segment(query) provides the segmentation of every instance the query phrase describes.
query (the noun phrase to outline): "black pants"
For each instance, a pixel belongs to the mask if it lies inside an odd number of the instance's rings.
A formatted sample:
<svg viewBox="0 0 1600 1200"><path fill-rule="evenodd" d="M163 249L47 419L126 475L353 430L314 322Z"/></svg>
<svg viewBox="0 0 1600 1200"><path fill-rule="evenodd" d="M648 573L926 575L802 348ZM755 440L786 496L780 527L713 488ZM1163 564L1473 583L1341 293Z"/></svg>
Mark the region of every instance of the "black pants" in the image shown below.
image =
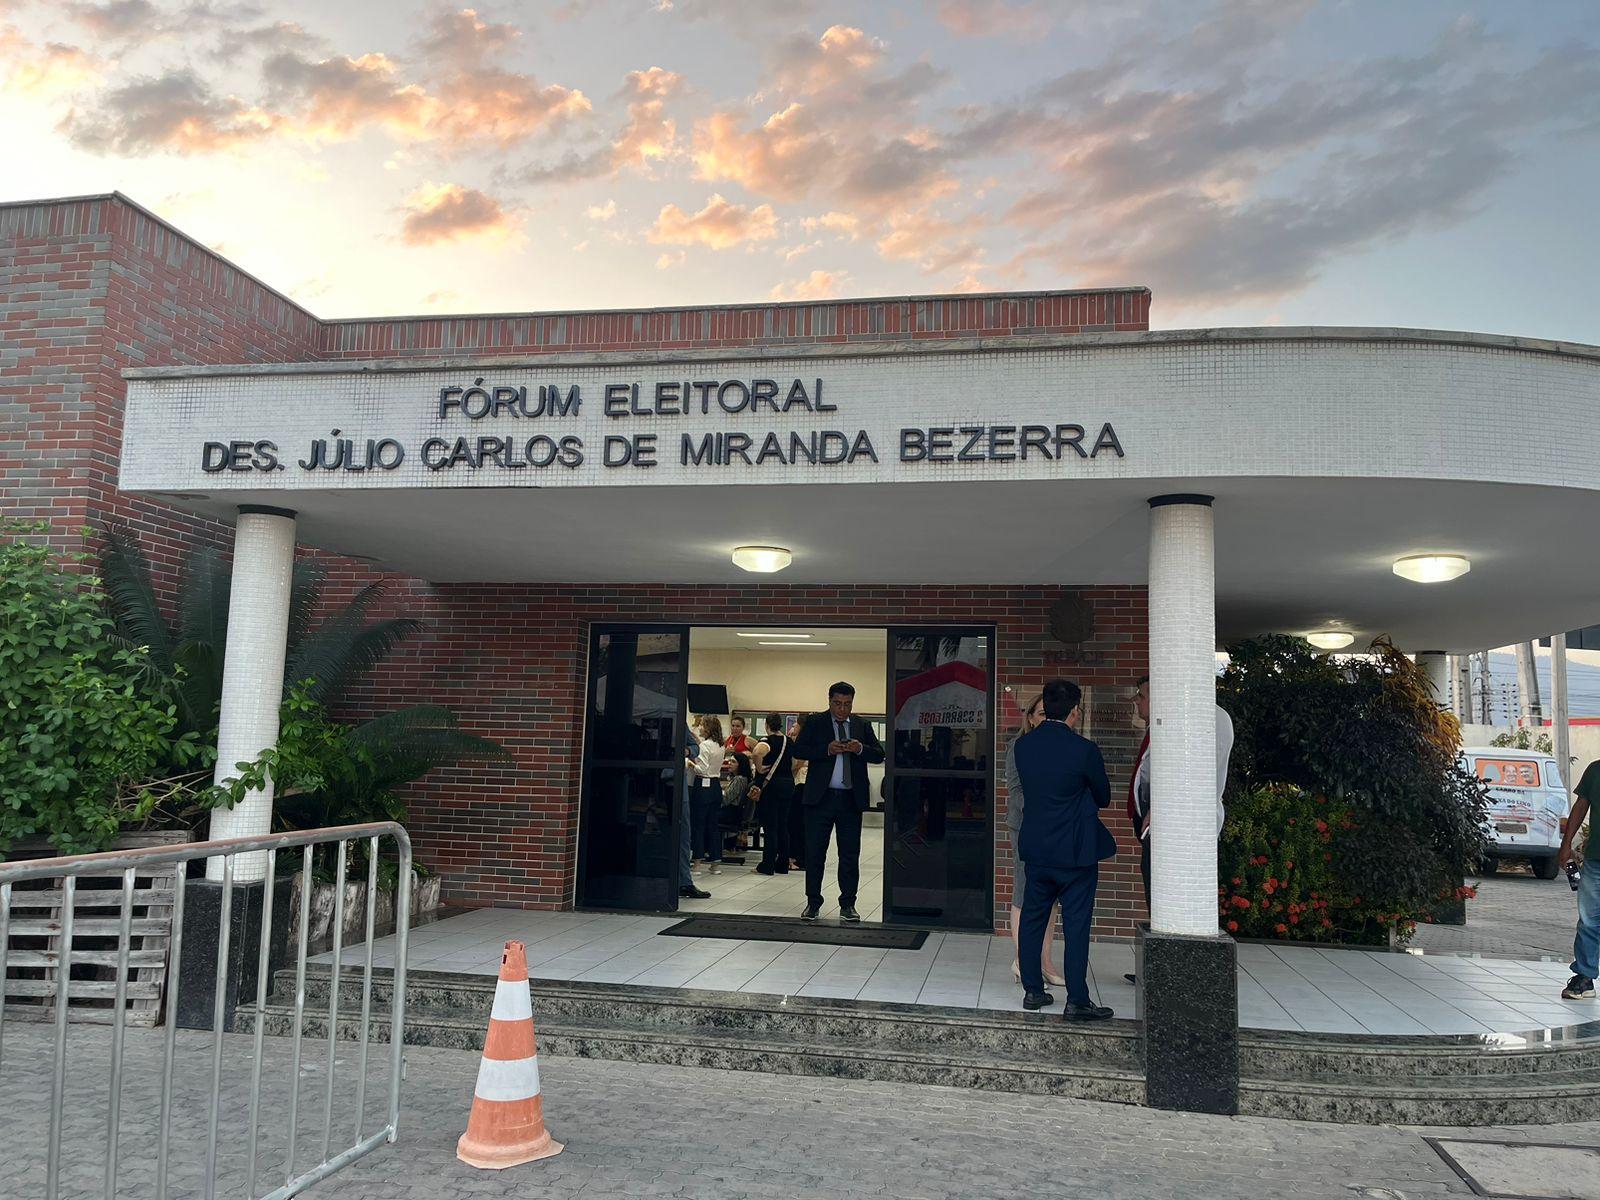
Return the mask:
<svg viewBox="0 0 1600 1200"><path fill-rule="evenodd" d="M837 837L839 900L841 907L854 905L858 889L862 815L852 791L829 789L816 804L805 804L806 892L809 903L819 906L823 903L822 886L830 835Z"/></svg>
<svg viewBox="0 0 1600 1200"><path fill-rule="evenodd" d="M794 786L769 785L763 792L759 805L763 836L762 864L780 873L789 871L790 843L790 810L794 795Z"/></svg>
<svg viewBox="0 0 1600 1200"><path fill-rule="evenodd" d="M1044 983L1041 963L1044 940L1055 905L1060 903L1064 937L1064 972L1068 1002L1081 1005L1090 1004L1087 982L1090 930L1098 878L1098 864L1076 868L1054 868L1028 863L1026 874L1026 892L1023 900L1018 955L1024 989L1033 992L1044 991Z"/></svg>
<svg viewBox="0 0 1600 1200"><path fill-rule="evenodd" d="M806 862L806 807L802 802L798 783L791 790L791 801L788 820L788 852L790 859L803 868Z"/></svg>
<svg viewBox="0 0 1600 1200"><path fill-rule="evenodd" d="M1148 837L1141 840L1141 872L1147 909L1147 917L1149 916L1151 905L1151 841Z"/></svg>

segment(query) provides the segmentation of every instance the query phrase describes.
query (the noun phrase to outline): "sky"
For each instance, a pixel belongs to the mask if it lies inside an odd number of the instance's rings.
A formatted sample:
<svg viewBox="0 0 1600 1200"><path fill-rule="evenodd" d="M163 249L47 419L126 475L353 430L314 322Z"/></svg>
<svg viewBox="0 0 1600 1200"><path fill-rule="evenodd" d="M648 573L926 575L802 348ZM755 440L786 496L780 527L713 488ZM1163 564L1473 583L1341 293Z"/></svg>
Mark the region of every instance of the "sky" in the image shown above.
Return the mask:
<svg viewBox="0 0 1600 1200"><path fill-rule="evenodd" d="M207 0L0 0L0 134L7 152L0 201L121 191L324 317L477 311L532 311L1135 285L1153 289L1153 326L1288 324L1423 326L1599 342L1594 198L1600 189L1600 12L1591 0L1461 3L1377 0L866 0L537 0L459 5L393 0L260 4Z"/></svg>

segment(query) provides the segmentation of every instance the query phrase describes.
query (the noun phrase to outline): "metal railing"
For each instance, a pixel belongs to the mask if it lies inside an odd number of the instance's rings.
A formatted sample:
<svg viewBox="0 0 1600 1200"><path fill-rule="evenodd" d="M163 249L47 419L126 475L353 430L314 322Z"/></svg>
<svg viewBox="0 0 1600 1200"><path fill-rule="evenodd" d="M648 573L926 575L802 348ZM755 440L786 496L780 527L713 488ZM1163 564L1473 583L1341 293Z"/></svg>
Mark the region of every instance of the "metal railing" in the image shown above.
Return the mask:
<svg viewBox="0 0 1600 1200"><path fill-rule="evenodd" d="M129 967L135 875L141 868L223 858L212 1031L208 1118L203 1183L206 1200L216 1196L224 1045L235 857L267 851L257 969L249 1119L248 1197L256 1200L265 1015L271 961L273 906L278 851L302 848L298 923L292 1059L283 1181L258 1200L287 1200L386 1143L396 1141L403 1065L405 978L412 869L411 842L402 825L381 822L317 830L0 864L0 1071L4 1066L6 988L14 885L30 881L61 879L62 891L57 951L45 955L54 962L54 1047L45 1200L58 1200L60 1182L75 907L80 876L121 874L110 1063L105 1197L116 1198L123 1077L125 1001ZM327 1021L327 1057L320 1156L317 1164L296 1174L302 1047L315 847L335 845L336 872ZM365 937L354 1128L349 1145L333 1154L333 1138L347 856L351 843L367 842ZM388 1106L384 1128L364 1136L380 839L394 838L397 870ZM181 866L174 889L166 989L155 1200L168 1200L174 1069L185 890Z"/></svg>

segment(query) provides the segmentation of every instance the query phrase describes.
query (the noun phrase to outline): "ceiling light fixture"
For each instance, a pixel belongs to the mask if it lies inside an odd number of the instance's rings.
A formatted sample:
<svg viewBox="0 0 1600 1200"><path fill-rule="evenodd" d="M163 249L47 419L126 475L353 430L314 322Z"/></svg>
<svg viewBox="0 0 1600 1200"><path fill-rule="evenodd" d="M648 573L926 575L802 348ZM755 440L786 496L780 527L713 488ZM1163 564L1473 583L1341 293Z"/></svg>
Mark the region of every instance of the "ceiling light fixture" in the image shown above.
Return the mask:
<svg viewBox="0 0 1600 1200"><path fill-rule="evenodd" d="M806 641L767 641L759 642L758 645L785 648L803 648L826 647L828 642Z"/></svg>
<svg viewBox="0 0 1600 1200"><path fill-rule="evenodd" d="M794 639L798 640L811 638L813 634L800 632L753 632L737 631L736 636L741 638L756 639Z"/></svg>
<svg viewBox="0 0 1600 1200"><path fill-rule="evenodd" d="M1314 647L1324 650L1337 650L1346 648L1354 642L1354 635L1348 631L1336 630L1327 630L1307 634L1306 638Z"/></svg>
<svg viewBox="0 0 1600 1200"><path fill-rule="evenodd" d="M758 573L772 573L780 571L792 563L792 552L788 549L780 546L737 546L732 553L733 564L747 571Z"/></svg>
<svg viewBox="0 0 1600 1200"><path fill-rule="evenodd" d="M1453 554L1426 554L1402 557L1393 562L1393 570L1396 575L1414 582L1425 583L1435 583L1453 580L1467 573L1471 568L1470 560L1465 556Z"/></svg>

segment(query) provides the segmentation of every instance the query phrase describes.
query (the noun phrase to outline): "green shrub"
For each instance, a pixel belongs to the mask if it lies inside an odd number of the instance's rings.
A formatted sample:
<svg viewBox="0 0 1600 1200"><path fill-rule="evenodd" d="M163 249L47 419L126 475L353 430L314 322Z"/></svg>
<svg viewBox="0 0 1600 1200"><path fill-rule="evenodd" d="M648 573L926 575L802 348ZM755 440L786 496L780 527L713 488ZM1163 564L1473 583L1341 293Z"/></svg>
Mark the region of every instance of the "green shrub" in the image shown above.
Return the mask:
<svg viewBox="0 0 1600 1200"><path fill-rule="evenodd" d="M64 854L105 849L124 825L141 821L163 798L159 790L146 785L169 763L197 757L195 742L171 736L178 721L170 699L145 687L149 667L142 649L117 642L97 578L66 570L46 545L26 538L44 533L44 527L7 522L0 540L0 851L23 839L45 837Z"/></svg>
<svg viewBox="0 0 1600 1200"><path fill-rule="evenodd" d="M1336 661L1297 638L1274 636L1233 646L1218 697L1234 719L1236 738L1228 782L1228 819L1219 848L1222 920L1241 934L1324 940L1382 940L1391 929L1403 937L1436 906L1459 895L1462 875L1483 854L1486 793L1481 783L1459 766L1457 722L1436 704L1421 669L1385 641L1374 642L1372 655Z"/></svg>

